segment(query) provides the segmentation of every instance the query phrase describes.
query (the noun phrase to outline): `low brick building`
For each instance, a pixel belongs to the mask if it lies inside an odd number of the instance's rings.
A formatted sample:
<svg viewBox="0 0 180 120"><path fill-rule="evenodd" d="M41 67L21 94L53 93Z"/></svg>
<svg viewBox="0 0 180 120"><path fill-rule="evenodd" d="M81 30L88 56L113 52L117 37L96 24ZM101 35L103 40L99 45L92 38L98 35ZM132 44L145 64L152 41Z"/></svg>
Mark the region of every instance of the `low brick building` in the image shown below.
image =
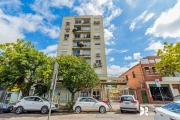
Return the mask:
<svg viewBox="0 0 180 120"><path fill-rule="evenodd" d="M162 77L159 71L158 73L155 69L155 63L159 62L160 61L160 57L156 56L148 56L144 58L140 60L140 61L138 64L131 68L119 77L127 78L128 84L126 84L130 87L135 87L136 89L136 91L137 97L140 103L168 103L172 101L174 96L179 95L180 86L179 81L180 81L180 77L177 76L173 77ZM156 87L155 80L159 80L160 82L161 87ZM174 79L175 77L175 81Z"/></svg>

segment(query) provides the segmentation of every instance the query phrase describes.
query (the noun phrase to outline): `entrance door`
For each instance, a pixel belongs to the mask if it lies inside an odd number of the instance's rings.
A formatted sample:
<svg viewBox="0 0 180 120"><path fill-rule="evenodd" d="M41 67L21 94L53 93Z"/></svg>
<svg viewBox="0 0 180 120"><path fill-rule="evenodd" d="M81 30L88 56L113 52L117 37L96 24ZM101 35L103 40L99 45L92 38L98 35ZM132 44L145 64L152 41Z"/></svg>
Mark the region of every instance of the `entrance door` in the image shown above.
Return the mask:
<svg viewBox="0 0 180 120"><path fill-rule="evenodd" d="M142 92L141 90L141 94L143 102L144 103L149 103L148 100L147 95L145 90L143 90Z"/></svg>
<svg viewBox="0 0 180 120"><path fill-rule="evenodd" d="M175 95L175 96L179 95L179 91L178 87L173 87L173 88Z"/></svg>

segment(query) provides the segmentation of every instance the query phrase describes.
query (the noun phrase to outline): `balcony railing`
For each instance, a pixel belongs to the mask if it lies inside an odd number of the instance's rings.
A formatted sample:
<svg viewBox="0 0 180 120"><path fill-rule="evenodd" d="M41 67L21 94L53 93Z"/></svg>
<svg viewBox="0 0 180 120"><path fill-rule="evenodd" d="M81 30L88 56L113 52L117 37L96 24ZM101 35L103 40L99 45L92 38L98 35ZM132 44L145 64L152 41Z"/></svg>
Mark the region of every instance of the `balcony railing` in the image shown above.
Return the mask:
<svg viewBox="0 0 180 120"><path fill-rule="evenodd" d="M100 21L94 21L94 24L100 24Z"/></svg>
<svg viewBox="0 0 180 120"><path fill-rule="evenodd" d="M94 67L97 68L98 67L102 67L102 63L94 63Z"/></svg>
<svg viewBox="0 0 180 120"><path fill-rule="evenodd" d="M100 35L96 35L95 34L94 39L100 39Z"/></svg>

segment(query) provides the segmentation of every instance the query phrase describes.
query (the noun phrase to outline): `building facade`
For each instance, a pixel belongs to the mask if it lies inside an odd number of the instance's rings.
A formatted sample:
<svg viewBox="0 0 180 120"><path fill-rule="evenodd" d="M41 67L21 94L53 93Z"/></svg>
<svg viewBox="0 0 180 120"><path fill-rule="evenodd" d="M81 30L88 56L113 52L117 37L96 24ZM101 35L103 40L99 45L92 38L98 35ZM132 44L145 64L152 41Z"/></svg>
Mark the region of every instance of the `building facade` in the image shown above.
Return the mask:
<svg viewBox="0 0 180 120"><path fill-rule="evenodd" d="M155 66L155 64L161 60L160 57L156 56L148 56L142 59L141 59L139 63L130 69L120 76L126 78L128 81L128 86L137 88L136 89L137 94L139 102L142 103L167 103L171 101L172 101L174 96L179 95L180 86L179 85L180 77L176 76L172 77L168 76L169 77L162 77L160 73L161 72L156 71ZM155 83L155 80L159 81L160 87L157 87Z"/></svg>
<svg viewBox="0 0 180 120"><path fill-rule="evenodd" d="M98 75L100 75L104 77L108 77L107 76L106 57L105 50L104 31L102 15L91 16L93 15L89 16L79 16L67 17L63 17L62 26L60 36L60 40L58 48L58 52L57 55L60 56L61 54L74 55L79 56L84 58L95 71ZM86 97L91 95L89 94L93 94L95 96L100 97L101 93L100 94L101 87L96 87L98 88L94 88L93 93L90 93L87 91L81 92L76 94L75 97L80 96ZM58 84L55 92L61 91L61 93L64 93L64 97L60 97L64 100L70 98L70 94L67 95L67 91L62 85Z"/></svg>

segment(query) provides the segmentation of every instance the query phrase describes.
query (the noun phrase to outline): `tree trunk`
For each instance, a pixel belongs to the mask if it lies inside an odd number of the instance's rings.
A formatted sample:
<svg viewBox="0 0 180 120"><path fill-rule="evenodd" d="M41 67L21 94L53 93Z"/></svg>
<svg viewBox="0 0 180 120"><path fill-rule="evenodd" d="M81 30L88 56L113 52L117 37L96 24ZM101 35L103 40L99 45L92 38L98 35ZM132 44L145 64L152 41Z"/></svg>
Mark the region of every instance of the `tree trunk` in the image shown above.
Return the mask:
<svg viewBox="0 0 180 120"><path fill-rule="evenodd" d="M72 94L71 98L71 102L74 102L74 98L75 92L70 93Z"/></svg>
<svg viewBox="0 0 180 120"><path fill-rule="evenodd" d="M22 93L23 98L24 97L29 96L29 89L28 88L26 89L21 89Z"/></svg>

